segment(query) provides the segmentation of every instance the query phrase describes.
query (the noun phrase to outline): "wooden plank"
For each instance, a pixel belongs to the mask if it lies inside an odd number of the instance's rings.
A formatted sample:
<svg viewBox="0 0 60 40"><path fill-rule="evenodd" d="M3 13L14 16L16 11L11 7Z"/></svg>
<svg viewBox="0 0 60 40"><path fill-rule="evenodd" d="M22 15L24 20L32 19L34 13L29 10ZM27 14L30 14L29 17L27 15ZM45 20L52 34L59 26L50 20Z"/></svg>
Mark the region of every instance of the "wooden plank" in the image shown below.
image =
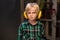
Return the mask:
<svg viewBox="0 0 60 40"><path fill-rule="evenodd" d="M52 19L40 19L40 21L52 21Z"/></svg>
<svg viewBox="0 0 60 40"><path fill-rule="evenodd" d="M57 20L57 23L60 23L60 20Z"/></svg>
<svg viewBox="0 0 60 40"><path fill-rule="evenodd" d="M52 0L53 4L54 4L52 8L53 9L55 9L56 11L52 13L52 36L51 40L56 40L56 19L57 9L57 0Z"/></svg>
<svg viewBox="0 0 60 40"><path fill-rule="evenodd" d="M24 0L20 0L20 8L21 12L19 13L21 13L20 18L21 16L21 20L19 21L23 22L24 18L23 16L24 8Z"/></svg>
<svg viewBox="0 0 60 40"><path fill-rule="evenodd" d="M49 26L47 21L46 23L45 26L46 24L45 30L45 34L47 39L49 39L48 30Z"/></svg>

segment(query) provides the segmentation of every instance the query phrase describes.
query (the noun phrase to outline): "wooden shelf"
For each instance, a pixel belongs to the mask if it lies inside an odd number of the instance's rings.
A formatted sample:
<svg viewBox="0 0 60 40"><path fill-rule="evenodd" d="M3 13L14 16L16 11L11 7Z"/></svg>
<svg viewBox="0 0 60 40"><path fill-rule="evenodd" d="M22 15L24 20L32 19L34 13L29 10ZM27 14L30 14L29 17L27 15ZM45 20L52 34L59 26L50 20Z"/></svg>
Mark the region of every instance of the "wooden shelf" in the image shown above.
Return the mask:
<svg viewBox="0 0 60 40"><path fill-rule="evenodd" d="M52 21L52 19L40 19L40 21Z"/></svg>

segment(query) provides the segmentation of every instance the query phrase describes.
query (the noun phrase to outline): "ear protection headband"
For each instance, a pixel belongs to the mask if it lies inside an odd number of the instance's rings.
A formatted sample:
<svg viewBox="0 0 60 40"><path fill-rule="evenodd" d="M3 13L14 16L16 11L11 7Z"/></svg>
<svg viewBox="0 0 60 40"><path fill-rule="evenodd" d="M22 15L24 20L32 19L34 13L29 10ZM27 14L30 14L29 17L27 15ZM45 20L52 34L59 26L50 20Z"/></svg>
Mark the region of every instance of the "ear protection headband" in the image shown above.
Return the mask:
<svg viewBox="0 0 60 40"><path fill-rule="evenodd" d="M38 16L37 14L37 19L40 19L42 15L42 11L39 11ZM24 12L24 18L27 19L28 19L26 12L25 10Z"/></svg>

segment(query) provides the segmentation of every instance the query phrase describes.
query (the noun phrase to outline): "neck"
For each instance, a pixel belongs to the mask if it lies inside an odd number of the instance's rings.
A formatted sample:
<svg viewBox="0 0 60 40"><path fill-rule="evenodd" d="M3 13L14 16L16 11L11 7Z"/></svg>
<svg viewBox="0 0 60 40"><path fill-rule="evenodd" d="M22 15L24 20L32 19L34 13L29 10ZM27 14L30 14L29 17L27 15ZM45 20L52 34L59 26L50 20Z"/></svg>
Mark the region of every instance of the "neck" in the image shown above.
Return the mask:
<svg viewBox="0 0 60 40"><path fill-rule="evenodd" d="M37 24L37 21L35 20L28 20L29 23L33 25Z"/></svg>

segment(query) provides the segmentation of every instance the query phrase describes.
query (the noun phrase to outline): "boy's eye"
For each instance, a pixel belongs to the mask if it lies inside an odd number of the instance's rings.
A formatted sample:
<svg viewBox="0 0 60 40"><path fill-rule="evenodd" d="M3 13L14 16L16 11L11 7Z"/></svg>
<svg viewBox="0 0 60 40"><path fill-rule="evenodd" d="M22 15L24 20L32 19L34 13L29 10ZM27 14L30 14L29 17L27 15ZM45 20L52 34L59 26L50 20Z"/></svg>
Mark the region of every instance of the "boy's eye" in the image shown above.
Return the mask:
<svg viewBox="0 0 60 40"><path fill-rule="evenodd" d="M36 12L33 12L34 15Z"/></svg>
<svg viewBox="0 0 60 40"><path fill-rule="evenodd" d="M29 11L28 14L31 14Z"/></svg>

